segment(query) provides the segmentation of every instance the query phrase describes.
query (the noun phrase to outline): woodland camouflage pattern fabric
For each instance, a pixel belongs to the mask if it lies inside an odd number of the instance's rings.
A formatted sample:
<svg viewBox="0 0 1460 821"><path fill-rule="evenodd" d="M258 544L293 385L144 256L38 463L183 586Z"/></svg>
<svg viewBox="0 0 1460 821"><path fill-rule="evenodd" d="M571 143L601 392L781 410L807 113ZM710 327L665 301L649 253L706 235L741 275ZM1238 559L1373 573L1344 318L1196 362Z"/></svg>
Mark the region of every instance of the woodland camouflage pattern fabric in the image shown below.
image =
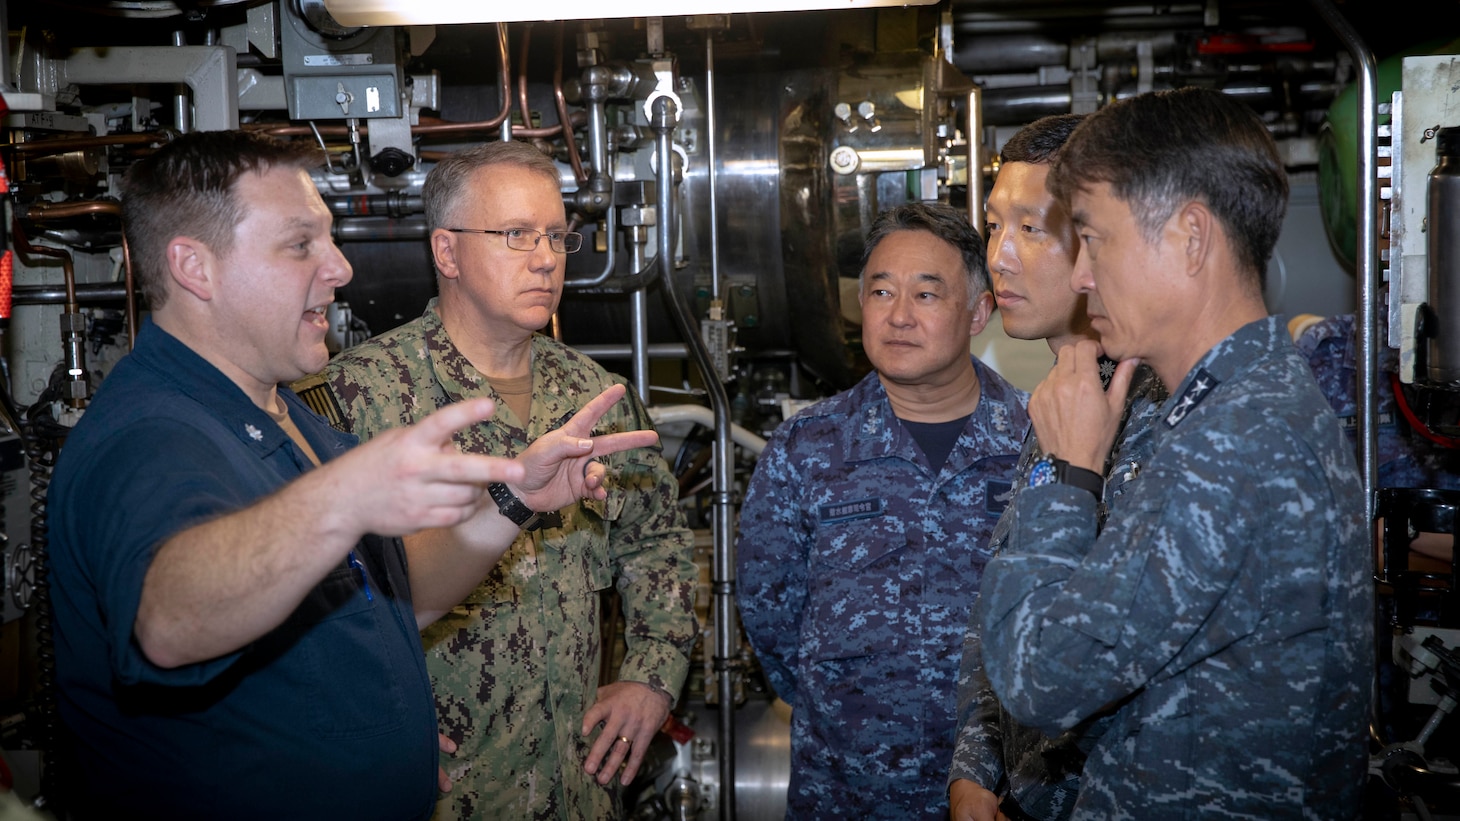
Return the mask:
<svg viewBox="0 0 1460 821"><path fill-rule="evenodd" d="M971 618L966 636L959 679L959 731L949 781L965 778L1001 795L1011 794L1022 812L1040 821L1060 821L1072 813L1085 756L1104 725L1096 720L1052 739L1037 729L1020 724L1000 706L983 669L978 619ZM1159 378L1149 366L1141 365L1128 390L1124 418L1104 470L1107 481L1100 511L1101 519L1132 486L1152 452L1153 424L1167 393ZM1027 485L1030 469L1044 453L1031 425L1013 480L1014 498ZM1014 519L1007 508L991 538L991 553L996 556L1004 549ZM1101 377L1108 387L1116 362L1101 358Z"/></svg>
<svg viewBox="0 0 1460 821"><path fill-rule="evenodd" d="M1027 428L1026 395L975 359L982 396L944 464L936 471L896 416L875 371L849 390L802 411L776 429L760 457L740 516L737 548L738 600L746 632L776 693L793 706L788 819L850 818L901 821L948 818L946 780L956 729L956 679L965 630L987 552L988 537L1006 502L1019 445Z"/></svg>
<svg viewBox="0 0 1460 821"><path fill-rule="evenodd" d="M600 684L600 594L616 583L626 621L627 654L614 679L646 683L677 698L685 679L698 628L693 609L693 539L678 509L677 483L656 447L606 456L608 499L581 502L559 511L563 524L521 534L487 579L461 605L422 632L442 730L460 746L457 753L441 759L455 786L438 802L436 818L604 820L622 815L615 779L606 789L583 772L583 763L595 735L580 736L580 723ZM338 355L321 375L336 403L340 426L365 440L385 430L413 423L448 403L485 394L498 401L495 418L456 434L456 443L466 452L515 457L534 439L561 425L586 402L618 380L583 355L547 337L534 336L531 420L520 421L447 337L433 299L422 317ZM596 434L652 427L649 416L632 391L600 420ZM295 386L317 401L316 379Z"/></svg>
<svg viewBox="0 0 1460 821"><path fill-rule="evenodd" d="M1151 458L1097 535L1096 500L1080 489L1057 484L1023 490L1009 507L1013 522L1006 550L989 562L978 606L987 675L1002 704L1019 721L1058 736L1113 704L1119 705L1087 759L1073 816L1077 819L1346 819L1359 813L1366 769L1374 604L1362 491L1350 445L1281 322L1271 317L1247 325L1205 354L1163 405L1154 426Z"/></svg>

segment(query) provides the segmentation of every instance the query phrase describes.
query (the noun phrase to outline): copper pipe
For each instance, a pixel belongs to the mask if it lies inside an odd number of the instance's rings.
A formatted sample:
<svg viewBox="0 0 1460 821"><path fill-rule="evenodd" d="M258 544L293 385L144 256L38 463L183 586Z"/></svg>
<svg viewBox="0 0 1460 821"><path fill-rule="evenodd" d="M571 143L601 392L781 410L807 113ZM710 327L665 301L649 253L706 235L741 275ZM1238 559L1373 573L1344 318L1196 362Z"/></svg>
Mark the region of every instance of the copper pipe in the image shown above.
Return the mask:
<svg viewBox="0 0 1460 821"><path fill-rule="evenodd" d="M80 311L77 299L73 260L71 254L63 249L31 245L22 229L18 217L12 221L12 230L15 248L22 256L43 256L61 259L63 269L66 295L65 310L68 314Z"/></svg>
<svg viewBox="0 0 1460 821"><path fill-rule="evenodd" d="M530 127L532 124L530 108L528 101L527 80L527 72L530 38L532 23L528 22L522 35L521 50L519 57L519 69L517 78L519 107L524 127Z"/></svg>
<svg viewBox="0 0 1460 821"><path fill-rule="evenodd" d="M429 117L420 117L420 124L411 128L412 134L419 135L450 134L495 128L501 125L501 119L472 122L452 122ZM273 136L286 137L302 136L313 137L313 131L307 126L255 123L244 127ZM562 133L562 125L534 128L529 128L513 125L513 135L528 138L538 137L545 138L555 137ZM335 136L346 136L348 132L344 126L317 126L322 135ZM574 127L586 123L586 116L581 112L573 112L570 119ZM368 135L368 124L363 128Z"/></svg>
<svg viewBox="0 0 1460 821"><path fill-rule="evenodd" d="M23 218L38 222L63 219L79 216L101 214L122 216L122 203L112 200L93 200L61 203L35 203L24 209ZM23 241L28 253L61 257L66 275L66 311L74 313L79 310L74 272L70 255L63 251L41 247L30 246L18 232L17 248ZM127 243L123 237L123 247L125 278L126 314L130 346L135 346L136 326L138 316L135 285Z"/></svg>
<svg viewBox="0 0 1460 821"><path fill-rule="evenodd" d="M141 132L95 136L90 135L57 138L10 144L3 147L12 149L19 154L45 155L66 153L72 151L126 144L151 144L170 141L172 136L166 132Z"/></svg>
<svg viewBox="0 0 1460 821"><path fill-rule="evenodd" d="M241 126L242 130L257 131L270 136L281 137L308 136L312 137L314 133L310 126L284 125L268 123L249 123ZM327 134L331 136L348 136L348 129L344 126L318 126L318 131L322 134Z"/></svg>
<svg viewBox="0 0 1460 821"><path fill-rule="evenodd" d="M541 138L545 139L560 136L562 129L561 125L539 128L524 128L513 125L512 133L515 138ZM424 161L438 161L452 155L456 151L422 150L418 152L419 158ZM571 119L573 126L582 125L586 120L586 115L582 112L573 112ZM413 133L420 133L423 128L413 129Z"/></svg>
<svg viewBox="0 0 1460 821"><path fill-rule="evenodd" d="M137 320L138 316L135 283L128 245L124 236L122 245L123 253L123 263L125 278L126 312L129 346L129 350L134 349L137 331Z"/></svg>
<svg viewBox="0 0 1460 821"><path fill-rule="evenodd" d="M528 138L546 138L557 137L563 133L563 126L559 125L537 128L513 128L513 135ZM586 122L586 115L580 115L575 122L578 123Z"/></svg>
<svg viewBox="0 0 1460 821"><path fill-rule="evenodd" d="M60 258L63 267L65 284L65 305L60 318L60 329L64 349L63 364L68 376L66 402L73 408L83 408L87 403L90 392L85 361L85 319L81 313L77 295L72 255L65 250L31 245L23 233L18 219L12 219L14 248L23 255L33 255Z"/></svg>
<svg viewBox="0 0 1460 821"><path fill-rule="evenodd" d="M559 124L566 144L569 161L576 181L580 187L586 183L588 178L577 149L576 136L567 108L563 87L563 57L564 23L558 22L555 49L553 88Z"/></svg>
<svg viewBox="0 0 1460 821"><path fill-rule="evenodd" d="M497 27L499 50L499 70L502 78L499 87L501 103L501 110L489 120L474 122L452 123L443 122L429 126L419 126L412 129L414 133L456 133L490 129L498 127L510 116L511 106L510 73L511 69L509 43L507 24L498 22Z"/></svg>
<svg viewBox="0 0 1460 821"><path fill-rule="evenodd" d="M514 137L537 138L550 138L560 136L563 130L561 125L555 125L546 127L526 129L514 127L512 133Z"/></svg>
<svg viewBox="0 0 1460 821"><path fill-rule="evenodd" d="M425 122L427 118L422 119L424 124L412 128L412 133L418 135L431 135L445 133L453 133L464 130L460 126L469 125L480 129L482 124L455 123L440 121ZM533 128L526 128L513 124L512 135L518 138L551 138L559 136L563 130L561 125ZM571 123L576 126L586 122L586 115L582 112L574 112L571 118ZM422 151L419 155L424 159L428 159L429 151Z"/></svg>
<svg viewBox="0 0 1460 821"><path fill-rule="evenodd" d="M108 200L84 201L56 203L37 202L21 209L23 218L36 221L44 221L93 214L121 215L122 209L120 202Z"/></svg>
<svg viewBox="0 0 1460 821"><path fill-rule="evenodd" d="M31 221L42 222L87 215L104 214L120 217L122 212L121 203L113 200L94 200L60 203L34 203L23 210L23 217ZM29 252L45 256L61 256L66 274L67 312L78 311L73 267L70 255L63 251L31 246L26 243ZM135 327L135 294L129 268L127 274L127 294L129 330Z"/></svg>

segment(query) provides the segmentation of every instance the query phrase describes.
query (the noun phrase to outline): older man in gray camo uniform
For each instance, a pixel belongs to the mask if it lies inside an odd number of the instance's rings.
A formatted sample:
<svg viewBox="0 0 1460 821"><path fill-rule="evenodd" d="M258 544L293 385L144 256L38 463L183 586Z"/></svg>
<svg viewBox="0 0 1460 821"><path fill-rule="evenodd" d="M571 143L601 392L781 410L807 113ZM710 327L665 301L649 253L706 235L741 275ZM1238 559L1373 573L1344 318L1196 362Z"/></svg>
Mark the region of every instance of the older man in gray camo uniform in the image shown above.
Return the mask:
<svg viewBox="0 0 1460 821"><path fill-rule="evenodd" d="M1194 88L1129 97L1092 114L1074 131L1053 168L1050 186L1071 211L1082 244L1072 279L1102 340L1067 346L1030 401L1035 430L1050 456L1011 505L1012 526L1006 550L987 565L979 603L985 670L1003 705L1019 720L1054 735L1113 708L1111 722L1086 759L1074 819L1346 819L1359 813L1365 776L1372 651L1373 592L1362 494L1351 448L1280 318L1266 315L1260 282L1287 209L1287 176L1268 132L1249 107L1218 92ZM1097 496L1079 478L1102 467L1125 407L1124 395L1140 360L1174 388L1154 426L1153 454L1100 529ZM1121 362L1106 393L1096 364L1101 347Z"/></svg>
<svg viewBox="0 0 1460 821"><path fill-rule="evenodd" d="M438 802L435 818L600 820L623 816L617 784L629 784L684 683L697 630L691 595L698 575L692 560L692 537L678 509L677 483L656 447L606 457L608 497L539 513L492 572L463 603L444 603L450 612L422 632L442 730L458 744L458 754L443 762L456 786ZM582 237L568 231L555 164L526 142L493 142L450 156L433 167L423 192L440 293L422 317L343 353L329 364L320 384L297 386L310 403L343 414L342 427L366 439L468 397L488 396L498 401L495 417L456 435L462 451L513 456L619 379L580 353L538 332L548 324L561 296L567 253L577 249ZM613 682L600 686L601 630L600 594L616 585L625 617L627 650ZM631 391L598 423L601 430L650 430L652 421ZM504 512L525 517L533 513L504 498Z"/></svg>

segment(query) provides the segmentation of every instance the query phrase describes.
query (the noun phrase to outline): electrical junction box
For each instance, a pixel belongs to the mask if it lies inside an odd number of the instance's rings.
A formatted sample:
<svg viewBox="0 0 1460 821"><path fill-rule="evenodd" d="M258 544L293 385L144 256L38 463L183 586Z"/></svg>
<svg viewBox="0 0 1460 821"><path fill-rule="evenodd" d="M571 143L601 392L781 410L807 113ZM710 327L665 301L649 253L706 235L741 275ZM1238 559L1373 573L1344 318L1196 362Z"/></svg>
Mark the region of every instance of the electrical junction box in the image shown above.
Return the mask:
<svg viewBox="0 0 1460 821"><path fill-rule="evenodd" d="M318 2L299 0L284 3L283 21L280 27L280 47L289 117L294 120L318 120L398 118L405 112L402 96L404 85L401 32L397 27L345 28L331 20Z"/></svg>

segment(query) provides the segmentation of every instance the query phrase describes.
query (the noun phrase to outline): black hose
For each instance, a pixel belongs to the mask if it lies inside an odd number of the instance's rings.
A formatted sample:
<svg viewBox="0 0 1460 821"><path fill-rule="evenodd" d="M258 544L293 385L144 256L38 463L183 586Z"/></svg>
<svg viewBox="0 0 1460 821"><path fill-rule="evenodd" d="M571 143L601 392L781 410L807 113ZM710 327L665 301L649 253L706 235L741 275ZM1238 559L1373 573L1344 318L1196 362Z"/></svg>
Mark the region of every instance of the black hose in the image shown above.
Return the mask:
<svg viewBox="0 0 1460 821"><path fill-rule="evenodd" d="M20 427L30 475L31 546L35 573L35 588L31 605L34 617L37 667L36 706L32 734L43 755L40 792L36 805L58 818L65 818L68 773L62 748L65 731L59 714L52 604L50 595L47 508L48 489L59 448L70 430L52 417L50 408L62 395L62 387L67 381L64 364L59 364L51 375L48 385L22 413Z"/></svg>
<svg viewBox="0 0 1460 821"><path fill-rule="evenodd" d="M47 426L36 414L49 407L43 396L26 409L22 422L22 432L30 475L31 547L35 573L35 588L32 603L36 636L37 684L37 713L34 728L36 743L43 753L40 794L37 804L59 818L64 817L65 771L58 747L61 737L55 668L55 650L49 582L48 532L46 518L46 497L56 454L55 439L45 430Z"/></svg>

